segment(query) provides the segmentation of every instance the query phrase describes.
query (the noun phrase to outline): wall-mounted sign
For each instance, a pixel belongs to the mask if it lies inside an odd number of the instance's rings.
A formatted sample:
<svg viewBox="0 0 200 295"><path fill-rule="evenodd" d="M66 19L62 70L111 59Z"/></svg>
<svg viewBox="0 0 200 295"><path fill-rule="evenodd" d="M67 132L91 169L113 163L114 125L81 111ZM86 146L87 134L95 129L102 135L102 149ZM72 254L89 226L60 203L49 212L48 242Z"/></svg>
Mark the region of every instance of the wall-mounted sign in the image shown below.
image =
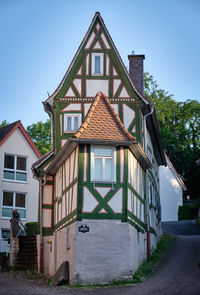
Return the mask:
<svg viewBox="0 0 200 295"><path fill-rule="evenodd" d="M79 227L79 232L80 232L84 233L89 232L89 226L88 226L85 224L81 224Z"/></svg>

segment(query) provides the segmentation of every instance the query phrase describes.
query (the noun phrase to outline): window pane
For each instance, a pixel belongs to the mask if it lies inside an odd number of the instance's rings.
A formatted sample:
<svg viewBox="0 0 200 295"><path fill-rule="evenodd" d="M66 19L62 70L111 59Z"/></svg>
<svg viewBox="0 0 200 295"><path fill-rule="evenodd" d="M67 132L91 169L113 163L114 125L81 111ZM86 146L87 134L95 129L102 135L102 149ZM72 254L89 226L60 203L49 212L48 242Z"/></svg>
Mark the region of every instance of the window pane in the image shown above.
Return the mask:
<svg viewBox="0 0 200 295"><path fill-rule="evenodd" d="M105 159L105 180L111 180L112 178L112 159Z"/></svg>
<svg viewBox="0 0 200 295"><path fill-rule="evenodd" d="M78 117L74 117L74 130L78 130Z"/></svg>
<svg viewBox="0 0 200 295"><path fill-rule="evenodd" d="M21 170L26 171L26 158L24 157L19 157L18 155L17 160L17 170Z"/></svg>
<svg viewBox="0 0 200 295"><path fill-rule="evenodd" d="M12 214L13 208L2 208L2 217L12 217Z"/></svg>
<svg viewBox="0 0 200 295"><path fill-rule="evenodd" d="M26 208L25 207L25 194L16 193L16 201L14 202L16 202L15 206L18 207Z"/></svg>
<svg viewBox="0 0 200 295"><path fill-rule="evenodd" d="M4 168L14 169L14 156L10 155L5 155L4 164Z"/></svg>
<svg viewBox="0 0 200 295"><path fill-rule="evenodd" d="M12 207L13 205L13 193L11 192L3 192L3 206L8 206Z"/></svg>
<svg viewBox="0 0 200 295"><path fill-rule="evenodd" d="M6 229L2 229L2 238L7 239L11 238L10 237L10 230Z"/></svg>
<svg viewBox="0 0 200 295"><path fill-rule="evenodd" d="M8 171L4 171L3 175L4 179L14 180L15 178L15 173L13 172Z"/></svg>
<svg viewBox="0 0 200 295"><path fill-rule="evenodd" d="M72 130L72 118L71 117L67 117L67 130Z"/></svg>
<svg viewBox="0 0 200 295"><path fill-rule="evenodd" d="M95 73L100 73L100 56L95 56Z"/></svg>
<svg viewBox="0 0 200 295"><path fill-rule="evenodd" d="M21 181L27 181L27 174L25 173L21 173L17 172L16 175L16 180Z"/></svg>
<svg viewBox="0 0 200 295"><path fill-rule="evenodd" d="M20 218L26 218L26 210L24 209L18 209L17 211L19 212L20 216Z"/></svg>
<svg viewBox="0 0 200 295"><path fill-rule="evenodd" d="M102 178L102 159L98 158L95 158L94 161L94 179L99 180L103 179Z"/></svg>
<svg viewBox="0 0 200 295"><path fill-rule="evenodd" d="M112 156L112 149L107 149L99 148L95 148L94 151L95 155L106 156Z"/></svg>

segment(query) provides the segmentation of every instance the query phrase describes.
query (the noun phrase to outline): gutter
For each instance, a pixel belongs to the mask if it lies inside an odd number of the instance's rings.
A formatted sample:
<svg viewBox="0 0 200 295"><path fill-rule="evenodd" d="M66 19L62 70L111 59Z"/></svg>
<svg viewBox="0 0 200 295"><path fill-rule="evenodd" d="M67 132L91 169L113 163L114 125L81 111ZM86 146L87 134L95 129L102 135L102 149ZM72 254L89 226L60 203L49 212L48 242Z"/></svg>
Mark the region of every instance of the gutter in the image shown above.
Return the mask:
<svg viewBox="0 0 200 295"><path fill-rule="evenodd" d="M150 225L149 208L149 197L147 192L148 190L148 181L147 176L148 168L145 174L145 216L147 228L147 260L150 261L151 259L151 244L150 229ZM146 135L146 130L147 126L146 125L146 121L147 117L153 114L154 110L154 106L153 104L149 104L151 108L150 112L144 115L143 118L143 125L144 133L143 131L144 137L144 153L147 154L147 150Z"/></svg>

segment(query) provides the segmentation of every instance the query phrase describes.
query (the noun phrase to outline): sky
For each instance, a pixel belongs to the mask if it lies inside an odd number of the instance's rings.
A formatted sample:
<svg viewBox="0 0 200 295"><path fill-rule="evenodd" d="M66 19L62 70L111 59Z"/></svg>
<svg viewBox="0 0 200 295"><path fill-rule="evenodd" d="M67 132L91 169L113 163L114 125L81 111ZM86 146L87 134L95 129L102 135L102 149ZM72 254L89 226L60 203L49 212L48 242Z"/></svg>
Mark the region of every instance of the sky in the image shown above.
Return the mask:
<svg viewBox="0 0 200 295"><path fill-rule="evenodd" d="M11 123L20 119L25 128L30 125L39 121L46 121L49 117L44 111L42 102L48 97L47 93L52 94L59 84L76 52L89 26L96 11L100 12L106 26L120 54L125 65L128 66L128 55L132 53L145 55L144 66L144 72L148 71L158 83L159 87L171 94L176 101L184 101L188 99L200 100L200 0L103 0L99 1L91 0L0 0L0 103L0 122L6 120Z"/></svg>

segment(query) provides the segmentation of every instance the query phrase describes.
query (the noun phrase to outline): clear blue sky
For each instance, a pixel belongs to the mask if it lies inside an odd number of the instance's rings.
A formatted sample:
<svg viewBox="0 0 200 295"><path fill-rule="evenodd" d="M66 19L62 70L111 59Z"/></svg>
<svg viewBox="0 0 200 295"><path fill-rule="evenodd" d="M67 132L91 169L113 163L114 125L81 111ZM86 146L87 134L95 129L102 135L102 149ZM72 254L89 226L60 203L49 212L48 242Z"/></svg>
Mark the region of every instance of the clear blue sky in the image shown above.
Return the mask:
<svg viewBox="0 0 200 295"><path fill-rule="evenodd" d="M136 54L145 54L145 60L144 69L152 74L161 88L174 95L174 99L181 101L188 99L200 99L200 0L103 0L99 1L91 0L0 0L0 84L1 88L0 99L1 103L0 112L0 122L5 119L10 123L20 119L25 127L41 120L45 122L48 116L44 111L42 103L47 97L47 90L50 94L56 89L68 67L91 22L95 12L99 11L124 62L128 66L127 55L134 50Z"/></svg>

